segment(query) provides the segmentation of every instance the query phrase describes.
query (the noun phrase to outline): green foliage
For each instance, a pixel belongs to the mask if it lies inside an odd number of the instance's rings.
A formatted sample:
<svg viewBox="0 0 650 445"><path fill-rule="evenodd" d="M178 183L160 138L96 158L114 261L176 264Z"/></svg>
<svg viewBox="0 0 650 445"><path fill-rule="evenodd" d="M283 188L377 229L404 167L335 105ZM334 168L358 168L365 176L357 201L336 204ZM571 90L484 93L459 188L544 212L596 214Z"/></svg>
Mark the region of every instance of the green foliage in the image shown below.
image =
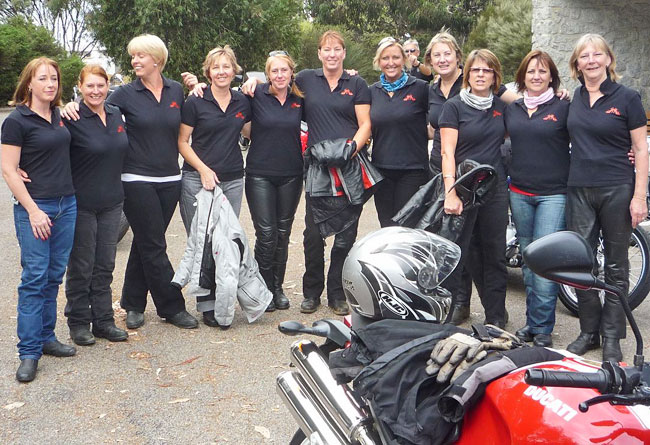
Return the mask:
<svg viewBox="0 0 650 445"><path fill-rule="evenodd" d="M168 77L179 79L182 71L201 72L201 65L206 54L215 46L228 44L234 49L239 63L245 71L262 69L268 52L277 49L286 49L294 53L298 47L299 22L302 2L298 0L147 0L126 0L118 2L111 0L97 0L97 9L93 17L92 25L94 32L106 49L106 53L111 57L126 71L130 71L130 58L125 49L130 39L142 33L157 34L167 45L170 56L165 72Z"/></svg>
<svg viewBox="0 0 650 445"><path fill-rule="evenodd" d="M512 81L520 62L531 49L532 41L532 0L496 0L494 4L485 9L469 37L464 49L467 55L472 49L481 48L488 48L498 56L502 66L504 82Z"/></svg>
<svg viewBox="0 0 650 445"><path fill-rule="evenodd" d="M426 44L433 35L444 26L450 29L459 41L463 41L468 34L478 15L491 0L439 0L435 1L427 0L307 0L306 4L315 22L322 25L339 26L349 30L358 35L363 35L367 33L375 33L399 37L407 33L420 38L420 42Z"/></svg>
<svg viewBox="0 0 650 445"><path fill-rule="evenodd" d="M63 93L65 99L71 98L73 88L83 63L77 56L69 57L63 49L54 40L51 35L46 29L32 25L20 17L14 17L7 20L6 24L0 24L0 104L5 105L11 98L15 89L19 75L23 68L31 59L41 56L51 57L59 63L62 71Z"/></svg>

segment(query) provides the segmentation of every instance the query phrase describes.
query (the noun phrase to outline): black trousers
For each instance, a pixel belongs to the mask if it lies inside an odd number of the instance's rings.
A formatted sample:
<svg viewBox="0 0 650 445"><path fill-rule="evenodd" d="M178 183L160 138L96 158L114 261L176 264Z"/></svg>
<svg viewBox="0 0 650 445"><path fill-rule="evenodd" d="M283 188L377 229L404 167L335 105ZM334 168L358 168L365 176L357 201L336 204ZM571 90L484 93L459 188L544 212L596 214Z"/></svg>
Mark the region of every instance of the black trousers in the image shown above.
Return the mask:
<svg viewBox="0 0 650 445"><path fill-rule="evenodd" d="M305 259L305 272L303 276L303 293L305 299L319 300L325 286L324 266L325 262L324 257L325 242L321 235L318 227L315 223L310 203L310 198L306 194L305 228L303 234L303 244ZM350 227L335 235L330 255L330 264L327 276L327 297L329 303L345 300L342 283L342 271L344 261L356 239L358 224L358 218Z"/></svg>
<svg viewBox="0 0 650 445"><path fill-rule="evenodd" d="M112 298L111 285L113 278L120 220L122 212L122 202L112 207L100 210L90 210L78 208L75 228L74 241L68 264L65 287L66 297L65 315L69 326L88 326L92 322L95 327L102 327L114 324L114 314L112 306Z"/></svg>
<svg viewBox="0 0 650 445"><path fill-rule="evenodd" d="M181 181L160 183L140 182L123 182L125 196L124 211L133 232L133 240L126 269L120 307L128 311L144 312L147 301L147 293L150 292L159 316L165 318L185 310L185 302L181 291L170 283L175 273L167 255L165 233L173 215L180 196Z"/></svg>
<svg viewBox="0 0 650 445"><path fill-rule="evenodd" d="M507 186L505 181L500 181L496 186L496 191L489 200L477 209L468 212L464 229L457 243L461 248L461 262L452 274L445 282L446 287L452 294L455 304L469 306L471 295L471 283L470 276L478 290L480 299L485 311L485 318L487 323L501 322L505 321L505 304L507 281L507 270L505 252L508 203Z"/></svg>
<svg viewBox="0 0 650 445"><path fill-rule="evenodd" d="M631 183L607 187L568 187L566 214L568 229L576 232L583 236L596 252L600 232L602 232L605 261L604 273L606 282L624 290L626 296L629 288L629 268L628 251L632 228L629 207L634 191ZM616 297L606 293L604 305L601 304L597 291L577 291L580 328L582 333L597 333L610 338L626 338L626 321L622 307Z"/></svg>
<svg viewBox="0 0 650 445"><path fill-rule="evenodd" d="M255 257L262 275L268 287L274 294L282 291L288 255L289 240L296 210L299 203L302 190L302 176L264 176L247 174L245 182L245 191L248 204L256 234L255 249Z"/></svg>
<svg viewBox="0 0 650 445"><path fill-rule="evenodd" d="M381 228L396 225L391 219L407 202L417 191L419 188L429 180L429 172L426 170L387 169L379 168L379 169L384 178L376 187L374 200Z"/></svg>

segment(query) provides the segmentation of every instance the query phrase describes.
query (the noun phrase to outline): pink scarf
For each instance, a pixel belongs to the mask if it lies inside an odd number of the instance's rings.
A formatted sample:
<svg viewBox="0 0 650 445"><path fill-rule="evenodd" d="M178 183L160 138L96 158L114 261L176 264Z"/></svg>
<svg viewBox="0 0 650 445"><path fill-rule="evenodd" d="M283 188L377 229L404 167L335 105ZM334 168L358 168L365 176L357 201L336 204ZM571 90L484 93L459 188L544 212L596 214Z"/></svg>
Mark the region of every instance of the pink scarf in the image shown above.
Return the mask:
<svg viewBox="0 0 650 445"><path fill-rule="evenodd" d="M538 108L538 106L543 104L549 101L553 98L555 94L553 88L548 88L545 92L538 96L529 96L527 91L525 90L523 94L524 98L524 103L528 109L534 109Z"/></svg>

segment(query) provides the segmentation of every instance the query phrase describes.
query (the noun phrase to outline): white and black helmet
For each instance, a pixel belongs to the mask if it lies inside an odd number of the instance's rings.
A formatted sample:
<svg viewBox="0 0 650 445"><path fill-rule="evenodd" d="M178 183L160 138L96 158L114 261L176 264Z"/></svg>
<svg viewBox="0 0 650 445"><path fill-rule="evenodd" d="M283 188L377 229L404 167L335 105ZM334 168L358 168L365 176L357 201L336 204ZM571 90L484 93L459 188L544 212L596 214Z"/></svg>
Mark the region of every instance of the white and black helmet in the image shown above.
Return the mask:
<svg viewBox="0 0 650 445"><path fill-rule="evenodd" d="M342 279L345 296L353 311L364 317L377 320L386 318L420 320L431 320L444 321L451 303L448 293L437 286L454 270L460 258L460 248L452 242L437 235L422 230L400 227L387 227L372 233L357 241L350 251L343 266Z"/></svg>

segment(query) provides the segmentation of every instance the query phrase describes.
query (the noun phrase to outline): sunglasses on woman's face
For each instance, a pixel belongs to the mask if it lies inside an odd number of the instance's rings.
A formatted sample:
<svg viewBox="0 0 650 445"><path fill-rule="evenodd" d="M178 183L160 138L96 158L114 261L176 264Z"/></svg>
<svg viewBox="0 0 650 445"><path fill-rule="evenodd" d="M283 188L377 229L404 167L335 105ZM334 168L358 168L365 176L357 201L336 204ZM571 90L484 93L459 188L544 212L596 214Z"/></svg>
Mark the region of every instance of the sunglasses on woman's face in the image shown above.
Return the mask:
<svg viewBox="0 0 650 445"><path fill-rule="evenodd" d="M486 74L492 74L494 73L494 69L490 68L477 67L473 67L468 70L472 73L478 74L478 73L482 72Z"/></svg>
<svg viewBox="0 0 650 445"><path fill-rule="evenodd" d="M405 49L404 51L407 53L413 53L417 51L417 49Z"/></svg>

